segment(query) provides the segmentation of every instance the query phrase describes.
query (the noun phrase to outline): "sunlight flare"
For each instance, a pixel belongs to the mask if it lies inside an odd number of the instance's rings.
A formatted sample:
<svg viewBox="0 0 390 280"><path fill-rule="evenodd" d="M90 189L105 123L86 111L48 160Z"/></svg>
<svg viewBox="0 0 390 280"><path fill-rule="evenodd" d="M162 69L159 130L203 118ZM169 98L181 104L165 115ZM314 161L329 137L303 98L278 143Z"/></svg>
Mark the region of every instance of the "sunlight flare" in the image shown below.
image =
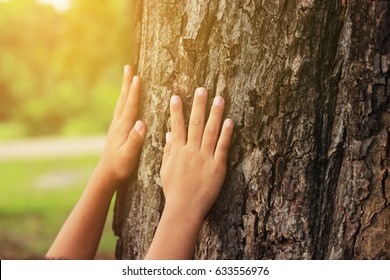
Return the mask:
<svg viewBox="0 0 390 280"><path fill-rule="evenodd" d="M70 1L71 0L38 0L38 2L52 5L53 7L59 11L65 11L69 9L71 4Z"/></svg>

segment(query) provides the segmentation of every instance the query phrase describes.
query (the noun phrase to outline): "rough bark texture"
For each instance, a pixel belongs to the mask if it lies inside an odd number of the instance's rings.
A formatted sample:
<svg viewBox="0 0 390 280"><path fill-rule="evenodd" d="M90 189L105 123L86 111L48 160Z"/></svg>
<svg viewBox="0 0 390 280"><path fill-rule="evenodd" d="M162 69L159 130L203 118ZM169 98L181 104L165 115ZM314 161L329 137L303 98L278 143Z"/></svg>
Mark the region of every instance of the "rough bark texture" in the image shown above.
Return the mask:
<svg viewBox="0 0 390 280"><path fill-rule="evenodd" d="M145 0L136 2L136 44L134 62L144 80L143 93L143 117L150 128L141 160L138 175L126 193L119 193L116 205L114 229L118 237L117 258L138 259L145 255L156 229L164 204L159 173L165 133L169 128L168 102L171 95L179 94L185 102L188 114L194 90L198 85L209 88L210 102L215 95L222 95L227 101L227 115L235 119L236 127L223 191L201 230L195 254L196 259L390 259L390 181L389 177L390 89L390 6L389 1L345 0L274 0L207 0L163 1Z"/></svg>

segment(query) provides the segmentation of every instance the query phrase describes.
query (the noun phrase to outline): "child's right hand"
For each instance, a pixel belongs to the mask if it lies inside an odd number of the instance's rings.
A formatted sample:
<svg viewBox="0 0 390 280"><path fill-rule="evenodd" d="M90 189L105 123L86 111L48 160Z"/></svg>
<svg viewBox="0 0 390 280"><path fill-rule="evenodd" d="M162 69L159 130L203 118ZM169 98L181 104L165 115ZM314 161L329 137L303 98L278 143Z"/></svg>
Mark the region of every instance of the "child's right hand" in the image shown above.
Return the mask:
<svg viewBox="0 0 390 280"><path fill-rule="evenodd" d="M167 132L167 139L160 173L166 202L162 216L151 245L145 259L188 259L192 258L198 234L205 216L212 206L217 198L223 183L226 172L226 166L228 151L233 130L233 120L226 119L219 134L224 108L224 101L222 97L218 96L214 98L213 105L206 125L206 117L207 91L203 88L198 88L195 95L189 123L188 137L183 114L183 104L178 96L173 96L170 103L171 121L171 132Z"/></svg>
<svg viewBox="0 0 390 280"><path fill-rule="evenodd" d="M189 124L188 137L183 114L183 105L178 95L173 96L170 103L171 121L171 132L167 133L167 142L165 147L161 170L161 176L166 203L165 211L171 210L179 215L198 219L203 222L204 217L213 205L218 196L226 174L226 164L230 142L233 130L233 121L229 119L225 120L219 135L224 108L224 99L220 96L215 96L209 117L205 126L206 118L207 90L203 88L198 88L195 94Z"/></svg>

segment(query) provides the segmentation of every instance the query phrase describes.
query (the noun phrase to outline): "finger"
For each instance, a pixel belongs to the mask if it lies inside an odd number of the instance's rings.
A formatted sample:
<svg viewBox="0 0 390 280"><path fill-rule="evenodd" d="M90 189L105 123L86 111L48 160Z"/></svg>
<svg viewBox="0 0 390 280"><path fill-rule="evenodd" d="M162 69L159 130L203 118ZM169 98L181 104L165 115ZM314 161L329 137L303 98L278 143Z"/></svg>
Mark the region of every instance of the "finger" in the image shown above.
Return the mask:
<svg viewBox="0 0 390 280"><path fill-rule="evenodd" d="M213 103L210 114L206 126L204 130L201 148L202 152L203 152L212 156L214 155L215 149L217 142L223 114L224 108L224 99L220 96L214 97Z"/></svg>
<svg viewBox="0 0 390 280"><path fill-rule="evenodd" d="M128 94L131 84L134 75L134 71L132 67L129 65L125 65L124 68L123 80L121 89L121 93L116 104L115 113L114 112L114 117L120 117L123 111L124 107L125 106Z"/></svg>
<svg viewBox="0 0 390 280"><path fill-rule="evenodd" d="M162 162L161 169L162 171L170 155L171 149L171 132L167 132L166 135L166 143L164 149Z"/></svg>
<svg viewBox="0 0 390 280"><path fill-rule="evenodd" d="M138 153L141 149L145 138L147 129L145 125L142 121L138 120L134 125L129 134L127 141L127 147L132 154L138 155Z"/></svg>
<svg viewBox="0 0 390 280"><path fill-rule="evenodd" d="M133 124L136 120L138 113L139 101L139 97L141 89L141 81L140 77L136 76L134 76L132 81L123 112L122 117L125 123Z"/></svg>
<svg viewBox="0 0 390 280"><path fill-rule="evenodd" d="M183 105L179 96L175 95L171 97L170 105L171 121L171 131L172 145L175 147L180 147L185 145L186 143L186 135L185 122L183 114Z"/></svg>
<svg viewBox="0 0 390 280"><path fill-rule="evenodd" d="M196 147L200 147L204 129L205 118L207 98L207 90L204 88L198 88L195 92L190 119L189 123L188 134L188 143Z"/></svg>
<svg viewBox="0 0 390 280"><path fill-rule="evenodd" d="M227 159L228 155L229 145L230 147L231 138L233 131L233 127L234 125L232 120L231 119L227 119L224 123L222 129L216 148L214 156L214 159L216 162L226 164Z"/></svg>

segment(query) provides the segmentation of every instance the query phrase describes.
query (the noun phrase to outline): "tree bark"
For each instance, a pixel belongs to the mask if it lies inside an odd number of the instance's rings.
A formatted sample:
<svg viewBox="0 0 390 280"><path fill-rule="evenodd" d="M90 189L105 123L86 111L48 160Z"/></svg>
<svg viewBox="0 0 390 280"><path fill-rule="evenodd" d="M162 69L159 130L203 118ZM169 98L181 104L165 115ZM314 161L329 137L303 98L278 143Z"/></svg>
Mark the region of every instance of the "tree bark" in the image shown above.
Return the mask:
<svg viewBox="0 0 390 280"><path fill-rule="evenodd" d="M215 95L222 95L226 101L227 115L235 120L235 130L228 163L228 171L221 194L202 227L194 258L199 259L390 259L390 181L389 177L390 89L390 1L344 0L279 0L275 1L253 0L211 0L159 1L145 0L135 2L136 17L134 62L143 81L143 117L149 128L138 174L127 190L118 194L115 209L114 232L119 237L115 256L120 259L139 259L145 256L154 234L164 205L164 199L159 176L165 132L169 130L169 97L176 93L184 100L187 118L195 88L202 85L208 88L210 102Z"/></svg>

